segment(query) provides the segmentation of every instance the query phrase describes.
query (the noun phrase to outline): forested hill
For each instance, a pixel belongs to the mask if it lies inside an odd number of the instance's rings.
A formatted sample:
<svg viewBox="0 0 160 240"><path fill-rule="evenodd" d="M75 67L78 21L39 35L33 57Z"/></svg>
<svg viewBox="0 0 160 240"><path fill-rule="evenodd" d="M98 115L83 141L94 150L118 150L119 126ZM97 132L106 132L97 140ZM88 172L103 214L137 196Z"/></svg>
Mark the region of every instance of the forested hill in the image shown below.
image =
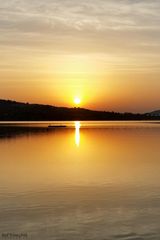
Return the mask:
<svg viewBox="0 0 160 240"><path fill-rule="evenodd" d="M8 100L0 100L0 121L43 121L66 120L119 120L156 120L160 119L160 116L154 116L147 114L142 114L122 113L113 112L101 111L94 111L86 109L80 108L74 108L58 107L47 105L34 104L24 103Z"/></svg>

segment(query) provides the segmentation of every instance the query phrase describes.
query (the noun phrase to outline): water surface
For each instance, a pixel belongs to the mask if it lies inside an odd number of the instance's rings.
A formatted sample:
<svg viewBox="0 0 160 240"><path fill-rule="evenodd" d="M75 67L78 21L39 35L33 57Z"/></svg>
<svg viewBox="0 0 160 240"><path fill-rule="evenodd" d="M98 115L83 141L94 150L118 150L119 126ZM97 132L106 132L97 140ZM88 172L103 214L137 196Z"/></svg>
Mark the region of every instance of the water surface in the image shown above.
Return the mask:
<svg viewBox="0 0 160 240"><path fill-rule="evenodd" d="M159 122L93 122L35 123L0 123L0 130L0 239L4 239L4 233L28 234L20 238L39 240L48 240L52 239L65 240L116 240L120 239L129 240L143 239L156 240L160 239L160 127ZM55 125L59 124L66 125L68 128L46 128L50 124Z"/></svg>

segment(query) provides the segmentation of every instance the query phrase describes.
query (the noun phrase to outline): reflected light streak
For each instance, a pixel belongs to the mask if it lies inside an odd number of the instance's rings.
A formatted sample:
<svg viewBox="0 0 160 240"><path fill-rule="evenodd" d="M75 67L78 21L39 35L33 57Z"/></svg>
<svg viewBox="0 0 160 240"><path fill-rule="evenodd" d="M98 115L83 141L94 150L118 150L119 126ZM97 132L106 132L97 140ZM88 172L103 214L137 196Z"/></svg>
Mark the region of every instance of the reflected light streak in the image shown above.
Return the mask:
<svg viewBox="0 0 160 240"><path fill-rule="evenodd" d="M75 124L75 143L78 148L80 144L80 126L81 126L79 121L76 121Z"/></svg>

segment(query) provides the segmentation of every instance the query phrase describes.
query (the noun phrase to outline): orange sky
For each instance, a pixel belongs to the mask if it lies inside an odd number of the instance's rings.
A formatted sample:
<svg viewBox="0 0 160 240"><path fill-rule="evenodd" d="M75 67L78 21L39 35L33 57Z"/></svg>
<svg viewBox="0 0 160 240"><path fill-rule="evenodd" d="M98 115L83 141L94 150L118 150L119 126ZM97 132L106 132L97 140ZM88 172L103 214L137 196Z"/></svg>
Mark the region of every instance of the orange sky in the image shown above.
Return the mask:
<svg viewBox="0 0 160 240"><path fill-rule="evenodd" d="M1 54L0 69L0 98L11 99L28 102L45 103L60 106L74 106L73 99L77 96L81 98L82 102L81 106L87 108L106 110L142 112L160 109L160 41L159 12L160 2L156 0L151 1L141 0L136 1L98 0L87 1L69 0L54 0L38 1L24 0L18 1L0 0L0 50Z"/></svg>

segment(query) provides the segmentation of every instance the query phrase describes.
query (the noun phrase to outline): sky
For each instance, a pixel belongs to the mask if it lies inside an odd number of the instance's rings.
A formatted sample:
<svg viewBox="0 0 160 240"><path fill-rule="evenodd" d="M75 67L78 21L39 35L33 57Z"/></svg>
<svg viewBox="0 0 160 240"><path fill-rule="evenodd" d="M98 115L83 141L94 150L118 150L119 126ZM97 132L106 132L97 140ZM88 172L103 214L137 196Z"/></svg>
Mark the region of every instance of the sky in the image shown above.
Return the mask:
<svg viewBox="0 0 160 240"><path fill-rule="evenodd" d="M139 112L145 112L160 109L160 0L155 0L44 0L0 0L0 99L11 99L26 102L50 104L58 106L74 107L73 99L77 97L81 98L81 107L100 110Z"/></svg>

